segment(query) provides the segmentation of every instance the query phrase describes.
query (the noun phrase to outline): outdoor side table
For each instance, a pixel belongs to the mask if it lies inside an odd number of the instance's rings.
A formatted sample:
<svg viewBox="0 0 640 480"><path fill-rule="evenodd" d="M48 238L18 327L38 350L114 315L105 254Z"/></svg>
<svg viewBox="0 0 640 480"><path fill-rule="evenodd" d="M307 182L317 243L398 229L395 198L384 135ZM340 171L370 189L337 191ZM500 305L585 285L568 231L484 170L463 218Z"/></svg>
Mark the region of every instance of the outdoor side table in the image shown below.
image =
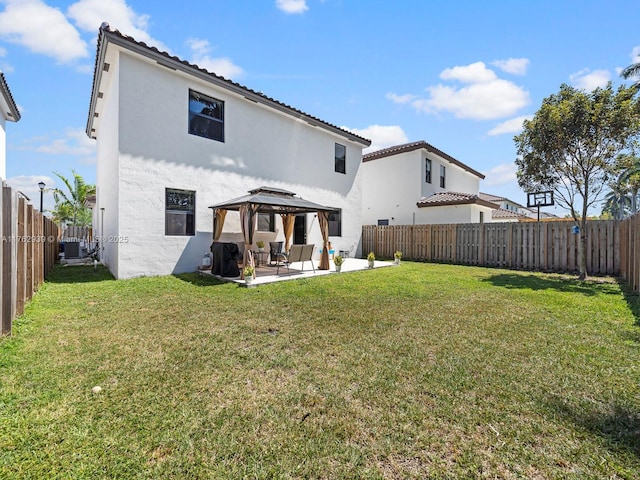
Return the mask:
<svg viewBox="0 0 640 480"><path fill-rule="evenodd" d="M267 264L268 260L269 252L267 251L253 251L253 255L256 262L256 267L263 265L263 266Z"/></svg>

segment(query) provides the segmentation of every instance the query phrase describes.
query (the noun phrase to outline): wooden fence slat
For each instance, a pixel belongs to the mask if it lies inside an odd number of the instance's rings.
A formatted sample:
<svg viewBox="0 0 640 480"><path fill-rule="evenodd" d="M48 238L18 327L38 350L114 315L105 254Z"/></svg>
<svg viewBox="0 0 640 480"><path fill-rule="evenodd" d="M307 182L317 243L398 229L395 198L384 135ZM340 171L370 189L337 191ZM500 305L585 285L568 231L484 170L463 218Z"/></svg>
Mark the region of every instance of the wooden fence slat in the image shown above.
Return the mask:
<svg viewBox="0 0 640 480"><path fill-rule="evenodd" d="M24 312L26 302L31 299L34 293L43 282L46 274L50 271L57 259L58 243L58 229L57 225L34 209L21 194L2 182L0 194L0 232L2 239L0 250L0 312L1 335L10 335L14 318Z"/></svg>
<svg viewBox="0 0 640 480"><path fill-rule="evenodd" d="M579 268L580 235L572 233L573 222L562 221L518 222L463 224L404 225L386 226L363 226L363 255L372 250L381 258L392 258L395 251L400 250L406 260L432 261L515 269L575 273ZM588 239L586 255L589 275L623 275L636 285L640 283L640 256L635 251L640 242L635 240L640 236L640 217L634 217L633 224L610 220L594 220L588 222L586 234Z"/></svg>

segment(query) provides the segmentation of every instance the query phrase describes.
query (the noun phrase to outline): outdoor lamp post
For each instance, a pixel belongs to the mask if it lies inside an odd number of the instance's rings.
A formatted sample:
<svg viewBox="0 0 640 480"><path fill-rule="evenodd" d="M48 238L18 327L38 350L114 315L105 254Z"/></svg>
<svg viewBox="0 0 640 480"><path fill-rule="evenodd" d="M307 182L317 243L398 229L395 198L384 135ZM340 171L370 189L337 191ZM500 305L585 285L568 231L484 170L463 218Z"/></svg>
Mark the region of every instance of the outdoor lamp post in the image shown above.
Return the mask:
<svg viewBox="0 0 640 480"><path fill-rule="evenodd" d="M44 189L46 185L43 181L39 181L38 186L40 190L40 212L43 216L43 220L42 224L43 230L43 237L45 234L44 224L43 205L43 195ZM43 276L46 271L46 242L43 247Z"/></svg>
<svg viewBox="0 0 640 480"><path fill-rule="evenodd" d="M43 213L43 195L44 189L46 185L43 181L38 182L38 186L40 190L40 212Z"/></svg>

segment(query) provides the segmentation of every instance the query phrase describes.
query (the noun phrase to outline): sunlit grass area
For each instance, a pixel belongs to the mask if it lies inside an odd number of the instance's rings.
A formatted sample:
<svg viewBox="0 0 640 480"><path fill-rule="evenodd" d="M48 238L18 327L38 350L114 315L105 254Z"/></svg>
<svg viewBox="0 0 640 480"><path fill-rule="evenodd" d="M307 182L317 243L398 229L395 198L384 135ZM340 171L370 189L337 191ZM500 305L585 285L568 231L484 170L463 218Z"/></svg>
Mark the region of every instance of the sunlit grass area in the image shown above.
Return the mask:
<svg viewBox="0 0 640 480"><path fill-rule="evenodd" d="M247 289L192 275L113 281L104 270L81 267L57 268L16 323L13 338L0 340L0 478L637 478L640 471L640 329L636 323L637 299L612 280L579 282L569 277L469 267L404 262L400 266L296 280Z"/></svg>

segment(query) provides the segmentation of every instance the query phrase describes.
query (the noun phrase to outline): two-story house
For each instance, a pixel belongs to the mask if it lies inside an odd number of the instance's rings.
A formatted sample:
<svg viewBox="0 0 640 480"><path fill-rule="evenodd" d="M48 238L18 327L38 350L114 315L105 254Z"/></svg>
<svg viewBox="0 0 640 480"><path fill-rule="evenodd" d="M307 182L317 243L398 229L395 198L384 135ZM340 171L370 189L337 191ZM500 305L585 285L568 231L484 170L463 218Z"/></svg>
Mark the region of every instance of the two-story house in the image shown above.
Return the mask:
<svg viewBox="0 0 640 480"><path fill-rule="evenodd" d="M363 156L362 176L363 184L363 225L389 225L463 223L476 223L482 221L491 221L491 212L498 206L479 197L479 183L484 175L424 141L417 141L369 153Z"/></svg>
<svg viewBox="0 0 640 480"><path fill-rule="evenodd" d="M499 222L515 222L531 218L535 218L535 213L531 210L518 203L511 200L506 197L480 192L479 197L484 200L498 205L498 208L492 212L492 220Z"/></svg>
<svg viewBox="0 0 640 480"><path fill-rule="evenodd" d="M212 242L213 216L210 207L263 186L294 192L305 199L337 209L329 219L329 238L334 248L359 254L362 222L362 192L361 171L362 149L370 145L370 141L311 115L140 42L103 24L100 28L86 134L97 141L96 198L94 228L100 241L101 259L117 278L194 271ZM309 213L296 216L294 243L323 244L316 215ZM284 239L280 215L259 218L257 240L271 241ZM226 219L221 240L235 241L242 240L238 212L230 212Z"/></svg>
<svg viewBox="0 0 640 480"><path fill-rule="evenodd" d="M0 142L0 180L6 180L6 121L16 122L20 120L21 116L10 90L5 78L4 74L0 72Z"/></svg>

